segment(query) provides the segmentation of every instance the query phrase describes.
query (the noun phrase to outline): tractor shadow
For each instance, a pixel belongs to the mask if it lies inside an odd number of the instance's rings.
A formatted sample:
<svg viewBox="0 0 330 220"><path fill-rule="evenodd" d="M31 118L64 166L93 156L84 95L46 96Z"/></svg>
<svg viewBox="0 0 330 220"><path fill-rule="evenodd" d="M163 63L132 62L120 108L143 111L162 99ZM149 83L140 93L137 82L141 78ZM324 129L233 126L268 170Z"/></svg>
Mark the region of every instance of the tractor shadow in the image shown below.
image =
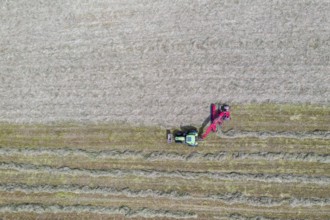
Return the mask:
<svg viewBox="0 0 330 220"><path fill-rule="evenodd" d="M184 126L180 126L180 129L176 129L173 131L173 135L175 136L177 135L181 135L185 133L189 133L187 132L194 130L194 131L198 131L199 130L195 127L190 125L186 125Z"/></svg>
<svg viewBox="0 0 330 220"><path fill-rule="evenodd" d="M197 131L197 128L193 126L189 125L185 125L187 126L180 126L180 128L182 132L186 132L194 130Z"/></svg>

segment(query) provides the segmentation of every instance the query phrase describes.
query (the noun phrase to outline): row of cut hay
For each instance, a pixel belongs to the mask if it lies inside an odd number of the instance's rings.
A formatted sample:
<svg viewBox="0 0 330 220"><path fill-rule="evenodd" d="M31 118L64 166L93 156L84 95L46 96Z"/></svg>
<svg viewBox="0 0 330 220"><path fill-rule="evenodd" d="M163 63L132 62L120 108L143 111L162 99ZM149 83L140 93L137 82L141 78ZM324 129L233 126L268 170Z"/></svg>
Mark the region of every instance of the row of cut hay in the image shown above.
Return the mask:
<svg viewBox="0 0 330 220"><path fill-rule="evenodd" d="M279 181L268 182L262 181L244 180L240 181L236 179L230 179L218 181L214 181L213 179L205 178L194 180L186 178L164 177L150 178L146 176L108 176L93 177L86 175L70 175L61 173L41 172L21 172L13 170L1 170L2 179L1 184L8 185L12 184L17 185L21 184L26 185L49 185L53 186L62 185L71 185L83 187L93 187L122 189L126 188L134 191L147 190L173 192L177 192L182 195L188 194L193 195L221 194L243 192L247 195L258 197L258 196L267 195L273 197L284 197L289 194L291 197L302 198L316 197L317 198L327 198L329 186L327 184L307 183L303 183L289 182L283 183Z"/></svg>
<svg viewBox="0 0 330 220"><path fill-rule="evenodd" d="M138 155L121 157L121 156L102 157L83 155L80 154L76 155L72 154L65 156L56 153L50 154L47 153L34 155L21 153L11 154L7 152L0 156L0 168L12 167L19 170L32 169L34 168L42 170L52 169L55 173L56 169L65 168L69 170L84 170L95 173L101 171L104 173L111 173L115 170L121 170L125 172L128 170L145 170L166 173L176 172L189 173L236 173L247 174L292 175L306 175L312 177L327 177L330 166L327 155L316 156L311 154L289 155L285 154L281 155L268 153L269 154L245 154L240 152L228 155L223 153L216 156L207 154L202 157L197 156L193 159L187 159L175 155L171 155L157 153L150 158L152 159L145 158Z"/></svg>
<svg viewBox="0 0 330 220"><path fill-rule="evenodd" d="M312 152L236 152L230 151L204 152L195 151L183 153L172 151L150 151L122 150L118 149L94 151L89 149L71 148L30 148L0 147L0 156L8 158L9 157L15 157L19 158L28 157L64 157L82 157L87 159L108 160L115 159L119 160L124 159L143 159L147 161L183 161L190 162L188 161L197 162L213 161L220 162L230 160L232 161L237 160L261 160L274 161L279 160L290 161L311 162L330 163L330 154L319 154Z"/></svg>
<svg viewBox="0 0 330 220"><path fill-rule="evenodd" d="M140 217L150 218L160 216L165 213L170 214L163 217L180 218L192 217L199 218L200 214L221 214L221 210L227 210L227 212L233 212L238 211L242 214L256 213L256 214L269 216L276 209L277 214L286 217L295 216L298 211L301 215L309 215L321 217L320 213L326 213L329 206L327 199L305 199L285 198L277 199L266 197L249 197L243 196L239 193L234 194L212 195L206 198L191 198L183 200L172 199L161 197L134 197L123 195L116 195L106 196L98 194L78 194L70 192L42 193L44 192L28 193L15 191L15 193L7 192L0 192L1 198L9 198L5 201L1 200L0 209L0 213L13 212L32 212L41 213L48 212L52 213L57 212L62 213L67 211L67 213L84 212L96 210L100 213L110 216L117 214L109 211L116 207L126 207L132 210L149 210L143 214L139 213ZM42 204L46 211L40 210L37 206ZM60 209L49 209L49 207L53 207L55 203ZM24 205L33 209L28 210L24 209ZM129 217L130 215L123 213L117 213ZM150 215L152 212L155 216ZM79 204L75 203L79 200ZM20 198L18 203L17 198ZM89 208L85 209L87 205Z"/></svg>

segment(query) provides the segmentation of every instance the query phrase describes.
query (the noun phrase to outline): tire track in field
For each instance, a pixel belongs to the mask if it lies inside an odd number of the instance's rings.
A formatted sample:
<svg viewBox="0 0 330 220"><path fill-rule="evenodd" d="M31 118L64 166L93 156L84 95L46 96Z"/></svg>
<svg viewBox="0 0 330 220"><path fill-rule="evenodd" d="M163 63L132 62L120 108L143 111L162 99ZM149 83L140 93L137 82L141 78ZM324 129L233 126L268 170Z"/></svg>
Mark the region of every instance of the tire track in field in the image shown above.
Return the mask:
<svg viewBox="0 0 330 220"><path fill-rule="evenodd" d="M326 198L294 198L290 197L280 198L276 198L264 196L260 197L246 196L239 192L233 193L228 193L224 194L193 196L187 193L180 193L176 191L172 191L168 192L148 189L149 190L137 190L133 191L128 188L118 189L110 187L94 187L75 185L37 185L15 184L0 184L0 191L9 192L23 192L27 194L32 193L57 193L61 192L83 194L96 194L104 196L121 196L145 198L147 197L172 199L179 200L196 200L196 199L212 201L219 201L230 205L235 204L246 204L252 206L273 207L287 205L293 207L329 206L330 206L330 199Z"/></svg>
<svg viewBox="0 0 330 220"><path fill-rule="evenodd" d="M21 172L30 172L34 173L39 172L45 172L57 174L63 174L76 176L77 175L85 175L95 177L123 177L132 175L135 176L139 176L149 178L158 178L163 177L172 178L193 179L210 178L208 179L223 180L250 181L270 182L287 183L302 183L307 184L330 185L330 177L324 176L320 176L314 177L306 175L280 174L267 174L261 173L257 174L233 172L229 173L221 172L204 172L182 171L174 171L144 170L130 169L132 170L118 169L85 169L62 167L57 168L44 165L37 165L18 163L0 163L0 169L15 170Z"/></svg>
<svg viewBox="0 0 330 220"><path fill-rule="evenodd" d="M257 132L251 131L242 131L228 130L230 131L225 131L223 132L219 131L219 135L220 135L227 138L238 138L251 137L255 137L263 139L270 138L274 138L278 137L283 138L306 139L312 139L316 138L321 139L330 139L330 131L323 131L303 132L291 132L287 131L283 132L268 132L262 131Z"/></svg>
<svg viewBox="0 0 330 220"><path fill-rule="evenodd" d="M82 149L70 148L61 148L55 149L39 148L35 149L27 148L0 148L0 155L9 156L21 155L35 157L35 156L48 155L61 157L72 156L78 156L87 157L93 159L143 159L152 161L163 160L195 161L199 161L203 160L208 161L241 160L243 159L254 160L283 160L292 161L311 162L330 163L330 154L318 154L311 152L302 153L302 152L293 153L283 152L255 152L251 153L241 152L234 152L220 151L212 153L202 153L194 152L187 154L174 152L158 151L147 152L130 150L119 151L121 150L114 150L92 151Z"/></svg>
<svg viewBox="0 0 330 220"><path fill-rule="evenodd" d="M135 217L152 218L171 218L180 219L193 218L197 218L196 214L191 212L163 210L161 209L156 210L147 208L133 209L127 206L115 207L89 206L91 205L75 205L69 206L54 205L32 204L10 204L6 205L0 205L0 213L10 212L11 213L28 212L32 212L40 214L45 213L71 213L75 212L79 213L84 212L101 214L108 215L122 215L131 218Z"/></svg>

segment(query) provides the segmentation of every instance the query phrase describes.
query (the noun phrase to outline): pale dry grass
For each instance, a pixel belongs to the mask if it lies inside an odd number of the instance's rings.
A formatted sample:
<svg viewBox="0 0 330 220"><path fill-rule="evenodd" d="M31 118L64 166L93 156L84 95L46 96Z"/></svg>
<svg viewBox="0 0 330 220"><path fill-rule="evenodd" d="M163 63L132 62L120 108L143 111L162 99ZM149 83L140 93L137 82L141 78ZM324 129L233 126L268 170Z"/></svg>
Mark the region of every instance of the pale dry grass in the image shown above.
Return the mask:
<svg viewBox="0 0 330 220"><path fill-rule="evenodd" d="M81 1L69 2L61 0L34 1L20 0L18 1L1 1L0 50L0 90L1 98L0 121L15 122L55 122L62 121L99 122L126 122L137 125L157 125L172 126L176 124L198 123L208 116L209 103L217 101L235 103L311 103L328 105L330 96L329 57L329 19L330 6L327 0L289 1L218 1L214 0L196 1L183 0L178 2L113 0L109 1Z"/></svg>

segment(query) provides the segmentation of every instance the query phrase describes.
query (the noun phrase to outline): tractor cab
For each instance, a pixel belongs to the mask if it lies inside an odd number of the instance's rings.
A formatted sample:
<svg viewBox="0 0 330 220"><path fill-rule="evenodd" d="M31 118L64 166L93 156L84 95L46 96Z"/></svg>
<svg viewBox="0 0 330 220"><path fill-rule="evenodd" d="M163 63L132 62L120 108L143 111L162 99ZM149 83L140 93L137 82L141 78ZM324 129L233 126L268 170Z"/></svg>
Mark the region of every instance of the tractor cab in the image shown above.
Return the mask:
<svg viewBox="0 0 330 220"><path fill-rule="evenodd" d="M199 144L197 142L198 136L198 132L195 130L189 130L191 131L182 132L180 131L175 134L175 138L174 139L176 143L183 143L189 145L187 146L195 147Z"/></svg>

